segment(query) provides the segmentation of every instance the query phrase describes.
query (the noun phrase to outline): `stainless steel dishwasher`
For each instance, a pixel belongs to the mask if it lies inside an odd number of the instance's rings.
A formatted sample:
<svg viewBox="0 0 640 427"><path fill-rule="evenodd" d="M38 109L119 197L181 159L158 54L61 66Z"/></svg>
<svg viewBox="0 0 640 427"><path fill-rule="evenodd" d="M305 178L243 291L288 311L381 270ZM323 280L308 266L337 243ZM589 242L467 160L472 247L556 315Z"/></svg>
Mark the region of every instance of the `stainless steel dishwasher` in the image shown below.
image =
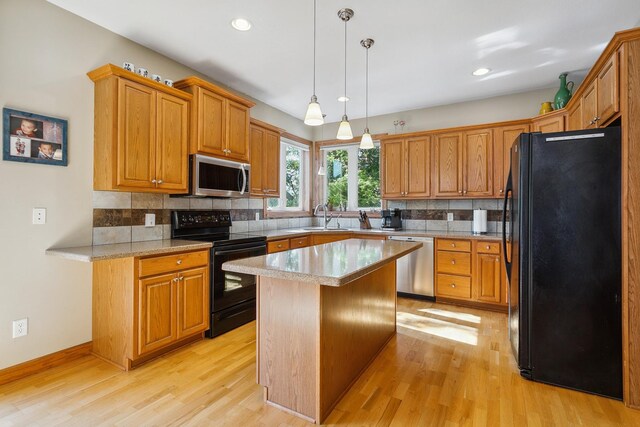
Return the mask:
<svg viewBox="0 0 640 427"><path fill-rule="evenodd" d="M434 298L434 239L429 237L417 237L394 235L389 237L389 240L419 242L423 242L423 247L397 260L397 292L402 296L412 296Z"/></svg>

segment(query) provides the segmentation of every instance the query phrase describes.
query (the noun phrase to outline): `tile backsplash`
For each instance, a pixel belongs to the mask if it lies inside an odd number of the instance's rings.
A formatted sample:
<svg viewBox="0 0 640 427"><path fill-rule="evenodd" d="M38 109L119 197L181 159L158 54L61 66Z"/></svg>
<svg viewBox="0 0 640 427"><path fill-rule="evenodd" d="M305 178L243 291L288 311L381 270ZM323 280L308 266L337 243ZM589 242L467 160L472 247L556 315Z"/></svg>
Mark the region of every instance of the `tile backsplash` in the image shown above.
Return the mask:
<svg viewBox="0 0 640 427"><path fill-rule="evenodd" d="M263 199L225 199L172 197L162 194L101 191L93 191L93 244L95 245L166 239L171 238L171 210L192 210L215 209L230 210L232 218L231 232L263 231L284 228L312 226L312 217L277 219L263 219ZM155 213L156 225L153 227L144 227L146 213ZM255 220L257 213L261 219Z"/></svg>

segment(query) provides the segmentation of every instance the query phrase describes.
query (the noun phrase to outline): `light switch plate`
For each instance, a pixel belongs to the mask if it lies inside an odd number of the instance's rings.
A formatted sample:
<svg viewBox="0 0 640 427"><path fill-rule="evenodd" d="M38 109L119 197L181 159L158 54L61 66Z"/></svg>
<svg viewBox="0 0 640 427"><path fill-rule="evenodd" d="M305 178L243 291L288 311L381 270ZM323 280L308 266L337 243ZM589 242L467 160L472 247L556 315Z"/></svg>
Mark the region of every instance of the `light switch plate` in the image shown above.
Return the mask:
<svg viewBox="0 0 640 427"><path fill-rule="evenodd" d="M454 221L454 217L453 213L449 212L448 214L447 212L447 221L451 222Z"/></svg>
<svg viewBox="0 0 640 427"><path fill-rule="evenodd" d="M153 227L156 225L156 221L155 214L151 213L147 213L146 215L145 213L145 227Z"/></svg>
<svg viewBox="0 0 640 427"><path fill-rule="evenodd" d="M41 225L46 223L46 208L33 208L32 215L32 223L37 225Z"/></svg>

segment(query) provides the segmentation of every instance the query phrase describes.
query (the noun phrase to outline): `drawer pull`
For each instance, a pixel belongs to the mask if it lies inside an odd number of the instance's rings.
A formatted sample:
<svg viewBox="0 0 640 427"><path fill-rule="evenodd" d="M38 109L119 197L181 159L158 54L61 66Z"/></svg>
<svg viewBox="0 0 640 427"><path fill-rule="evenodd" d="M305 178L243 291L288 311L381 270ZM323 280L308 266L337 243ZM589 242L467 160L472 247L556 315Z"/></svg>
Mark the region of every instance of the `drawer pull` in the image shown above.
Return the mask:
<svg viewBox="0 0 640 427"><path fill-rule="evenodd" d="M303 244L303 241L299 241L298 244Z"/></svg>
<svg viewBox="0 0 640 427"><path fill-rule="evenodd" d="M179 258L176 262L177 265L181 265L182 264L182 260L180 259Z"/></svg>
<svg viewBox="0 0 640 427"><path fill-rule="evenodd" d="M184 276L181 276L177 279L180 281L184 280Z"/></svg>
<svg viewBox="0 0 640 427"><path fill-rule="evenodd" d="M450 286L453 288L457 287L456 286L453 282Z"/></svg>
<svg viewBox="0 0 640 427"><path fill-rule="evenodd" d="M278 248L282 248L282 244L278 244L277 246Z"/></svg>
<svg viewBox="0 0 640 427"><path fill-rule="evenodd" d="M451 247L456 247L455 243L451 243Z"/></svg>
<svg viewBox="0 0 640 427"><path fill-rule="evenodd" d="M179 280L177 277L171 280L174 282L178 282Z"/></svg>
<svg viewBox="0 0 640 427"><path fill-rule="evenodd" d="M487 245L486 248L488 251L490 249L490 245Z"/></svg>
<svg viewBox="0 0 640 427"><path fill-rule="evenodd" d="M455 265L455 263L456 263L454 259L453 261L452 259L451 264Z"/></svg>

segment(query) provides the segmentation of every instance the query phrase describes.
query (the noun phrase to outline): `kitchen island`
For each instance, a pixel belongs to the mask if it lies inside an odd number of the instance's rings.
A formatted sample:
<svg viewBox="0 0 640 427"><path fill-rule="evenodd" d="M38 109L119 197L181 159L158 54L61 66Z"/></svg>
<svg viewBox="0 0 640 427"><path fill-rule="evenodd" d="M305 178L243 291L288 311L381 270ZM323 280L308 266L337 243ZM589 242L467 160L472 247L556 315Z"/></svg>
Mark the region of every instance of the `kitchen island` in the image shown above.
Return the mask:
<svg viewBox="0 0 640 427"><path fill-rule="evenodd" d="M265 390L265 401L315 423L322 423L345 393L396 332L396 267L395 260L420 248L422 243L377 240L350 239L342 241L227 262L221 267L227 271L258 275L257 307L257 379Z"/></svg>

